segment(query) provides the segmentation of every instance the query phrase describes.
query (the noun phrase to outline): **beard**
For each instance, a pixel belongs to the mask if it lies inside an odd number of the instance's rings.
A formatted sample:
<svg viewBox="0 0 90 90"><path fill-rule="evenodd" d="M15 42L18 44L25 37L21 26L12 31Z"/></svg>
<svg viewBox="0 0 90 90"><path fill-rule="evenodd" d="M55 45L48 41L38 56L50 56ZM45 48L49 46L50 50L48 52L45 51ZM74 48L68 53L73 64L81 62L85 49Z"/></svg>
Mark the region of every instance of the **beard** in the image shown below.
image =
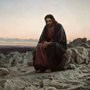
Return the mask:
<svg viewBox="0 0 90 90"><path fill-rule="evenodd" d="M51 27L55 24L47 24L48 27Z"/></svg>

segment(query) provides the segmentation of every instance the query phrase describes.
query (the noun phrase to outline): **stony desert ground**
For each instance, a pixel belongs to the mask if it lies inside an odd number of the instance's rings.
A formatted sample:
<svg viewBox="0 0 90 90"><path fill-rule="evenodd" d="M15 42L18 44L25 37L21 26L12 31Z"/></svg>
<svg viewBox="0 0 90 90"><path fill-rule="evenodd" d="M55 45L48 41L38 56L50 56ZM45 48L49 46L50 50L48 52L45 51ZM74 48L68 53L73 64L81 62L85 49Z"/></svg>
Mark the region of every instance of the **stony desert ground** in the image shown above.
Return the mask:
<svg viewBox="0 0 90 90"><path fill-rule="evenodd" d="M68 44L68 48L64 56L65 65L64 66L65 70L63 70L55 72L51 72L47 71L43 73L36 73L33 67L32 62L33 64L32 57L33 49L31 49L27 51L24 52L14 51L7 53L0 53L0 90L90 90L90 40L87 40L87 38L77 38Z"/></svg>

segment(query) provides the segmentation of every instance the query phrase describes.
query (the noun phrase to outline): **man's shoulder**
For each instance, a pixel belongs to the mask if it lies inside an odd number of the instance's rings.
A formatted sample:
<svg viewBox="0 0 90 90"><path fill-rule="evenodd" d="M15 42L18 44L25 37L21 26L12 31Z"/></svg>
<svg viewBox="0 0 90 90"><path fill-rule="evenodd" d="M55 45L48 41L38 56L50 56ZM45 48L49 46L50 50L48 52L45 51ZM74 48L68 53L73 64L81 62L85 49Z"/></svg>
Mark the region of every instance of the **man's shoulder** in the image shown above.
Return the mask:
<svg viewBox="0 0 90 90"><path fill-rule="evenodd" d="M57 23L56 26L62 27L62 24L61 23Z"/></svg>
<svg viewBox="0 0 90 90"><path fill-rule="evenodd" d="M63 27L61 23L58 23L57 22L56 27L60 28Z"/></svg>

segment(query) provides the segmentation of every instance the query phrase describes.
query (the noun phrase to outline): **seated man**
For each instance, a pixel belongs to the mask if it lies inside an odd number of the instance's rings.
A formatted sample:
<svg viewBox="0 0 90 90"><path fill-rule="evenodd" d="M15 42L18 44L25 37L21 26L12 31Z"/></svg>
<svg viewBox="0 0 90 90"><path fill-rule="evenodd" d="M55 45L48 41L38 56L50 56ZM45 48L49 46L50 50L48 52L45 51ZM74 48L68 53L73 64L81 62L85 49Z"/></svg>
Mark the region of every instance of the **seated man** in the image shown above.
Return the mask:
<svg viewBox="0 0 90 90"><path fill-rule="evenodd" d="M37 45L36 50L33 57L33 63L34 67L37 72L43 72L47 69L50 69L52 71L61 70L63 67L63 60L62 58L65 52L66 52L67 46L67 41L65 32L63 26L56 21L53 15L49 14L45 16L45 20L46 24L40 37L39 41Z"/></svg>

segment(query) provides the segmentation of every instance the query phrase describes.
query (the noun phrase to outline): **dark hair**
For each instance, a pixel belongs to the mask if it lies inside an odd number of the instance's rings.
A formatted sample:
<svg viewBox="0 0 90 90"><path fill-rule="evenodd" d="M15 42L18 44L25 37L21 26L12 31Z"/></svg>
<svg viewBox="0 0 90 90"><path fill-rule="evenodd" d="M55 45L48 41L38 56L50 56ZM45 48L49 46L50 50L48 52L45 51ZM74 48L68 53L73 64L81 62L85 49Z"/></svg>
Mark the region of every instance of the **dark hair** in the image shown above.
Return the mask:
<svg viewBox="0 0 90 90"><path fill-rule="evenodd" d="M57 22L52 14L47 14L49 15L46 15L44 19L45 19L45 22L47 18L48 18L52 19L54 24L58 23Z"/></svg>

